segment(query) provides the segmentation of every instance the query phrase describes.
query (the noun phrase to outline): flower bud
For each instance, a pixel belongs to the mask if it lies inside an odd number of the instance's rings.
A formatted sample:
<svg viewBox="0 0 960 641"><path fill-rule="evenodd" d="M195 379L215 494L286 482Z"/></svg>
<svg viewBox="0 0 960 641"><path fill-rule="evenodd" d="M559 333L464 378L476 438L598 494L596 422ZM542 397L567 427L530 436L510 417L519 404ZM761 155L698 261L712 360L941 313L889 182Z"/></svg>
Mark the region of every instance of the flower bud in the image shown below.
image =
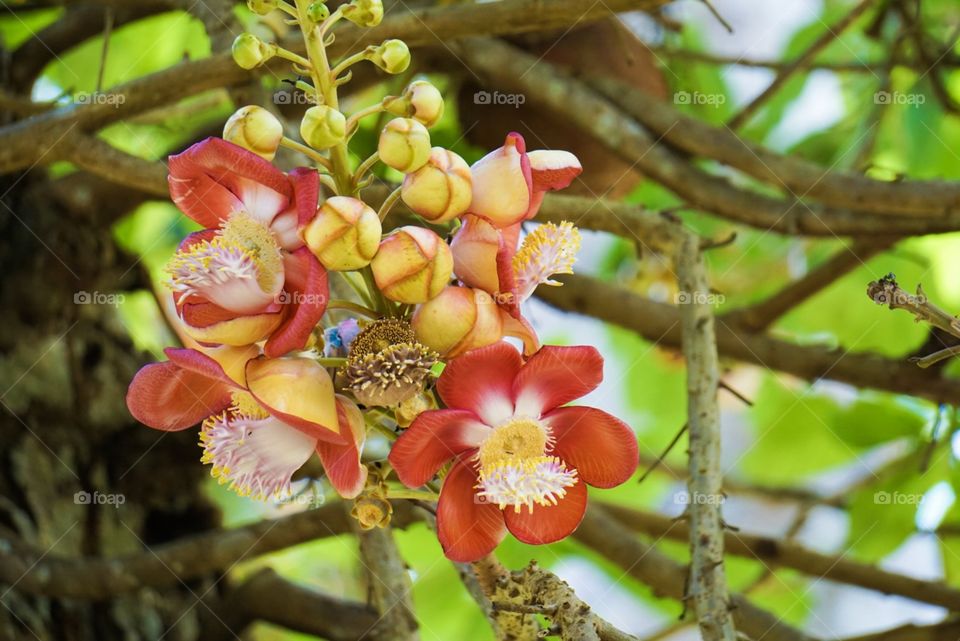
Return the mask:
<svg viewBox="0 0 960 641"><path fill-rule="evenodd" d="M390 524L393 508L389 501L382 497L373 494L369 494L357 498L351 511L351 515L358 521L362 530L370 530L376 528L383 528Z"/></svg>
<svg viewBox="0 0 960 641"><path fill-rule="evenodd" d="M278 0L247 0L247 5L250 11L261 16L266 15L278 7Z"/></svg>
<svg viewBox="0 0 960 641"><path fill-rule="evenodd" d="M431 401L432 396L428 397L427 393L421 392L398 404L394 411L396 422L399 427L409 427L416 418L422 413L430 409L435 409L435 405Z"/></svg>
<svg viewBox="0 0 960 641"><path fill-rule="evenodd" d="M380 135L378 149L380 160L387 165L403 173L409 173L422 167L428 161L431 152L429 132L423 125L415 120L407 118L396 118L387 123Z"/></svg>
<svg viewBox="0 0 960 641"><path fill-rule="evenodd" d="M256 154L267 160L272 161L283 137L283 126L276 117L267 110L259 106L249 105L238 110L229 118L224 127L223 134L224 139Z"/></svg>
<svg viewBox="0 0 960 641"><path fill-rule="evenodd" d="M378 25L382 20L384 11L381 0L354 0L347 5L343 7L342 14L346 19L355 24L362 27L372 27Z"/></svg>
<svg viewBox="0 0 960 641"><path fill-rule="evenodd" d="M381 241L378 251L370 264L377 286L385 296L391 300L408 304L423 303L437 296L449 282L452 274L453 260L449 247L437 234L425 228L413 226L405 226L396 230Z"/></svg>
<svg viewBox="0 0 960 641"><path fill-rule="evenodd" d="M471 350L495 343L503 337L503 323L500 311L493 298L481 290L456 286L448 286L436 297L417 308L411 321L417 340L439 353L443 358L453 358Z"/></svg>
<svg viewBox="0 0 960 641"><path fill-rule="evenodd" d="M470 169L466 162L457 154L441 147L434 147L426 164L415 172L407 174L402 185L401 197L411 210L428 220L435 223L447 222L467 211L472 199L472 178Z"/></svg>
<svg viewBox="0 0 960 641"><path fill-rule="evenodd" d="M232 47L232 54L235 61L241 68L248 69L253 69L265 63L275 55L275 46L264 42L252 34L248 33L243 33L234 40Z"/></svg>
<svg viewBox="0 0 960 641"><path fill-rule="evenodd" d="M301 122L300 129L301 136L305 142L315 149L320 150L327 149L344 141L346 129L346 119L341 112L326 105L317 105L307 109Z"/></svg>
<svg viewBox="0 0 960 641"><path fill-rule="evenodd" d="M382 231L380 219L374 210L356 198L335 196L325 201L312 221L306 225L302 233L304 241L325 268L335 271L346 271L359 269L368 265L378 250Z"/></svg>
<svg viewBox="0 0 960 641"><path fill-rule="evenodd" d="M314 23L321 23L329 17L330 11L323 0L318 0L318 1L311 3L308 8L307 13L308 18Z"/></svg>
<svg viewBox="0 0 960 641"><path fill-rule="evenodd" d="M424 80L418 80L409 85L402 96L392 96L385 99L383 104L386 111L397 116L410 117L420 122L429 128L435 125L443 115L444 109L444 103L441 93L434 85Z"/></svg>
<svg viewBox="0 0 960 641"><path fill-rule="evenodd" d="M391 39L374 48L373 47L369 58L374 64L388 73L393 74L399 74L406 70L410 63L411 59L410 53L408 47L402 40L396 39Z"/></svg>

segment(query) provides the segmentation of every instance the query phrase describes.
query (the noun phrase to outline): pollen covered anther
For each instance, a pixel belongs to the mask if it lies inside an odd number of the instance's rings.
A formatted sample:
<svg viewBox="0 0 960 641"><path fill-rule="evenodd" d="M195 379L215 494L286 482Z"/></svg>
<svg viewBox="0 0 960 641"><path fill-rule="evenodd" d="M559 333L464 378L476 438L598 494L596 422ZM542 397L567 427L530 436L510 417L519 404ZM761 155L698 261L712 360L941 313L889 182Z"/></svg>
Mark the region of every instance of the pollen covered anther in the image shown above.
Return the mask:
<svg viewBox="0 0 960 641"><path fill-rule="evenodd" d="M560 285L561 283L551 278L556 274L571 274L581 243L581 237L579 231L572 223L565 221L557 225L550 223L541 224L526 237L522 245L511 261L520 292L521 299L528 297L539 284Z"/></svg>
<svg viewBox="0 0 960 641"><path fill-rule="evenodd" d="M547 449L552 446L553 440L548 428L539 421L528 418L515 418L495 428L481 445L477 457L479 468L478 497L496 505L502 509L511 505L518 514L525 505L531 513L534 505L549 506L554 505L566 495L566 489L577 483L577 470L568 468L559 457L545 455Z"/></svg>

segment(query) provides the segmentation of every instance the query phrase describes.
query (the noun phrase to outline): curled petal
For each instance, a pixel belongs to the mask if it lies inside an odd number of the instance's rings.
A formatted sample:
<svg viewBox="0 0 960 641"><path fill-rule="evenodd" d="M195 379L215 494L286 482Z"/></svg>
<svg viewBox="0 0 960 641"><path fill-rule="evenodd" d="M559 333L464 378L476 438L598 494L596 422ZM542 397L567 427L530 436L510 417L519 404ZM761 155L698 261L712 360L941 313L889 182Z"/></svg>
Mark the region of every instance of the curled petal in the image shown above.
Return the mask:
<svg viewBox="0 0 960 641"><path fill-rule="evenodd" d="M295 427L312 437L338 444L342 444L347 436L341 435L333 384L326 369L312 359L287 357L274 359L258 358L247 363L246 379L249 391L270 414Z"/></svg>
<svg viewBox="0 0 960 641"><path fill-rule="evenodd" d="M485 436L489 435L489 427L481 423L471 411L457 409L429 410L419 414L408 429L404 431L394 444L389 455L389 460L402 483L411 488L422 486L433 477L444 463L464 452L478 447Z"/></svg>
<svg viewBox="0 0 960 641"><path fill-rule="evenodd" d="M259 348L255 345L249 345L240 347L225 345L203 348L199 350L218 363L229 378L237 387L245 387L245 373L246 363L260 354Z"/></svg>
<svg viewBox="0 0 960 641"><path fill-rule="evenodd" d="M541 192L566 188L583 170L580 162L575 155L569 152L560 150L536 150L528 153L528 158L530 162L534 191Z"/></svg>
<svg viewBox="0 0 960 641"><path fill-rule="evenodd" d="M531 356L541 349L541 345L535 329L522 315L513 316L508 310L502 308L500 311L503 327L503 334L521 340L523 344L523 352L524 356Z"/></svg>
<svg viewBox="0 0 960 641"><path fill-rule="evenodd" d="M590 346L544 346L529 359L517 376L514 385L517 414L538 417L550 410L586 395L598 386L603 378L603 358L595 348Z"/></svg>
<svg viewBox="0 0 960 641"><path fill-rule="evenodd" d="M165 362L148 364L136 374L129 387L126 398L128 409L137 420L153 428L168 431L179 431L198 424L209 416L222 411L230 405L232 388L227 377L216 363L208 363L211 359L193 350L171 350L176 358L184 362L188 359L194 360L196 367L185 368L172 360ZM182 352L192 352L198 356L187 356Z"/></svg>
<svg viewBox="0 0 960 641"><path fill-rule="evenodd" d="M183 331L191 338L203 344L216 345L246 346L258 342L271 334L281 324L282 318L280 311L273 311L250 315L239 315L219 307L212 303L184 303L179 308Z"/></svg>
<svg viewBox="0 0 960 641"><path fill-rule="evenodd" d="M344 396L337 394L336 399L338 420L341 434L345 437L345 443L339 444L323 441L317 441L316 450L330 483L341 497L349 499L358 496L364 488L367 476L367 468L361 462L360 456L365 442L366 428L363 416L356 404Z"/></svg>
<svg viewBox="0 0 960 641"><path fill-rule="evenodd" d="M465 456L456 462L444 481L437 507L437 525L438 537L445 554L451 560L461 562L471 562L479 559L493 550L505 536L506 530L502 513L497 506L479 500L474 489L479 479L469 460L469 456Z"/></svg>
<svg viewBox="0 0 960 641"><path fill-rule="evenodd" d="M302 247L284 258L284 268L286 279L281 297L287 308L283 322L270 336L264 347L264 353L269 357L278 357L295 350L302 350L307 344L311 334L325 312L329 296L328 279L327 272L308 248Z"/></svg>
<svg viewBox="0 0 960 641"><path fill-rule="evenodd" d="M534 193L530 163L527 157L524 139L520 134L513 132L506 137L505 146L493 151L473 165L471 169L473 180L473 197L468 212L483 217L498 227L507 227L523 220L530 208L531 199Z"/></svg>
<svg viewBox="0 0 960 641"><path fill-rule="evenodd" d="M546 415L543 420L550 426L555 441L553 452L572 467L576 468L581 479L589 485L602 488L610 488L622 484L632 476L638 466L638 448L635 434L627 425L615 417L597 408L578 406L570 406L556 409Z"/></svg>
<svg viewBox="0 0 960 641"><path fill-rule="evenodd" d="M454 260L454 271L458 279L468 286L478 288L491 293L496 293L500 288L497 269L498 265L497 258L503 244L503 240L499 230L486 220L474 215L463 216L463 224L454 236L450 246Z"/></svg>
<svg viewBox="0 0 960 641"><path fill-rule="evenodd" d="M269 162L249 151L219 138L208 138L169 158L169 180L171 197L180 210L204 227L215 228L234 211L242 210L268 225L275 216L286 209L293 195L293 189L286 176Z"/></svg>
<svg viewBox="0 0 960 641"><path fill-rule="evenodd" d="M518 512L509 506L502 512L507 529L519 540L525 543L536 545L552 543L564 539L576 530L583 518L586 509L587 495L586 485L581 479L576 484L568 488L564 497L560 499L556 505L548 506L534 505L532 509L520 507Z"/></svg>
<svg viewBox="0 0 960 641"><path fill-rule="evenodd" d="M470 410L487 425L494 427L513 416L514 412L513 393L513 381L521 370L521 358L519 352L508 343L499 342L492 345L473 350L449 362L437 382L437 390L447 407Z"/></svg>

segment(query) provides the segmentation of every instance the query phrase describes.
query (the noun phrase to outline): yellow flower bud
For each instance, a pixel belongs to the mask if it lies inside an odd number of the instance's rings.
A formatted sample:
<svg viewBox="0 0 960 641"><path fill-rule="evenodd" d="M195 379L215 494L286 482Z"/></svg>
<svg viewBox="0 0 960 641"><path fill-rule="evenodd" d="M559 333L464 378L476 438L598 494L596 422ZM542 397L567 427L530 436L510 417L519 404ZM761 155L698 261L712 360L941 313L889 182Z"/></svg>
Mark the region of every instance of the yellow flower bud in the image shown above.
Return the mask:
<svg viewBox="0 0 960 641"><path fill-rule="evenodd" d="M401 40L395 39L391 39L372 49L369 60L388 73L393 74L401 73L407 69L411 60L410 52L406 44Z"/></svg>
<svg viewBox="0 0 960 641"><path fill-rule="evenodd" d="M481 290L456 286L448 286L436 297L416 309L411 322L417 339L446 358L453 358L474 349L495 343L503 337L503 324L501 312L491 296Z"/></svg>
<svg viewBox="0 0 960 641"><path fill-rule="evenodd" d="M243 33L234 40L232 47L232 54L235 61L241 68L248 69L253 69L265 63L275 55L276 51L275 45L269 44L264 42L252 34L248 33Z"/></svg>
<svg viewBox="0 0 960 641"><path fill-rule="evenodd" d="M384 11L381 0L354 0L347 5L343 7L342 14L346 19L361 27L372 27L378 25L382 20Z"/></svg>
<svg viewBox="0 0 960 641"><path fill-rule="evenodd" d="M346 129L346 120L343 114L337 110L325 105L317 105L307 109L301 122L300 130L301 136L305 142L315 149L321 150L329 148L344 141Z"/></svg>
<svg viewBox="0 0 960 641"><path fill-rule="evenodd" d="M413 118L427 127L432 127L439 121L444 112L444 103L442 95L438 89L426 80L418 80L409 85L402 96L389 96L383 100L384 109L394 115Z"/></svg>
<svg viewBox="0 0 960 641"><path fill-rule="evenodd" d="M252 12L262 16L268 14L278 7L278 0L247 0L247 6Z"/></svg>
<svg viewBox="0 0 960 641"><path fill-rule="evenodd" d="M302 233L304 241L325 268L335 271L346 271L359 269L368 265L378 250L382 231L380 219L374 210L356 198L338 196L329 198L323 203L314 219L306 225Z"/></svg>
<svg viewBox="0 0 960 641"><path fill-rule="evenodd" d="M437 296L449 282L452 275L453 259L449 246L435 233L423 227L405 226L384 237L370 265L377 285L383 294L391 300L408 304L423 303Z"/></svg>
<svg viewBox="0 0 960 641"><path fill-rule="evenodd" d="M467 211L472 199L472 178L469 166L458 154L440 147L434 147L426 164L415 172L407 174L402 185L401 197L411 210L428 220L435 223L447 222Z"/></svg>
<svg viewBox="0 0 960 641"><path fill-rule="evenodd" d="M367 494L356 499L354 506L351 511L351 515L358 520L361 530L370 530L376 528L383 528L390 524L393 508L389 501L380 496L372 494Z"/></svg>
<svg viewBox="0 0 960 641"><path fill-rule="evenodd" d="M249 105L237 110L227 121L224 127L223 134L224 139L248 150L272 162L283 136L283 127L279 120L267 110L259 106Z"/></svg>
<svg viewBox="0 0 960 641"><path fill-rule="evenodd" d="M378 149L380 160L387 165L403 173L415 171L428 162L431 153L429 132L423 125L415 120L407 118L396 118L387 123L380 135Z"/></svg>

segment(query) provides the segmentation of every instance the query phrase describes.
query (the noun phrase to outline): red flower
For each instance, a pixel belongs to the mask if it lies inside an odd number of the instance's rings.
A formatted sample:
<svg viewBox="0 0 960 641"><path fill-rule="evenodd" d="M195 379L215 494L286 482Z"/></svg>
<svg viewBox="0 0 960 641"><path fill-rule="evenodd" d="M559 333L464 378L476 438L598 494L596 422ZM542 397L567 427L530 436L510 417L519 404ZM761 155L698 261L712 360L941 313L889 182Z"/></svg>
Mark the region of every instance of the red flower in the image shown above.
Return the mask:
<svg viewBox="0 0 960 641"><path fill-rule="evenodd" d="M344 396L334 394L333 384L326 370L311 358L256 359L257 350L221 347L206 354L197 350L167 348L168 361L145 365L132 380L126 399L131 414L145 425L164 431L181 431L203 421L200 440L204 450L203 461L212 464L213 475L243 495L262 497L289 494L292 475L316 452L334 489L344 498L355 498L365 486L366 468L359 460L365 437L365 423L358 407Z"/></svg>
<svg viewBox="0 0 960 641"><path fill-rule="evenodd" d="M316 215L320 181L315 170L300 168L287 175L252 152L218 138L208 138L169 160L169 183L172 200L185 214L207 229L187 236L168 266L177 306L187 334L203 344L247 345L268 338L263 351L272 358L304 347L311 332L325 311L328 294L327 273L303 242L298 232Z"/></svg>
<svg viewBox="0 0 960 641"><path fill-rule="evenodd" d="M402 483L415 488L429 481L450 458L455 461L441 488L437 516L438 535L447 557L457 561L473 561L492 551L508 531L525 543L542 544L560 540L575 530L584 515L587 495L585 484L606 489L623 483L634 473L638 462L637 440L628 426L611 415L593 407L563 406L595 389L602 379L602 358L593 347L543 347L525 363L515 348L503 342L469 352L449 363L437 383L438 394L449 408L422 413L394 444L389 459Z"/></svg>

